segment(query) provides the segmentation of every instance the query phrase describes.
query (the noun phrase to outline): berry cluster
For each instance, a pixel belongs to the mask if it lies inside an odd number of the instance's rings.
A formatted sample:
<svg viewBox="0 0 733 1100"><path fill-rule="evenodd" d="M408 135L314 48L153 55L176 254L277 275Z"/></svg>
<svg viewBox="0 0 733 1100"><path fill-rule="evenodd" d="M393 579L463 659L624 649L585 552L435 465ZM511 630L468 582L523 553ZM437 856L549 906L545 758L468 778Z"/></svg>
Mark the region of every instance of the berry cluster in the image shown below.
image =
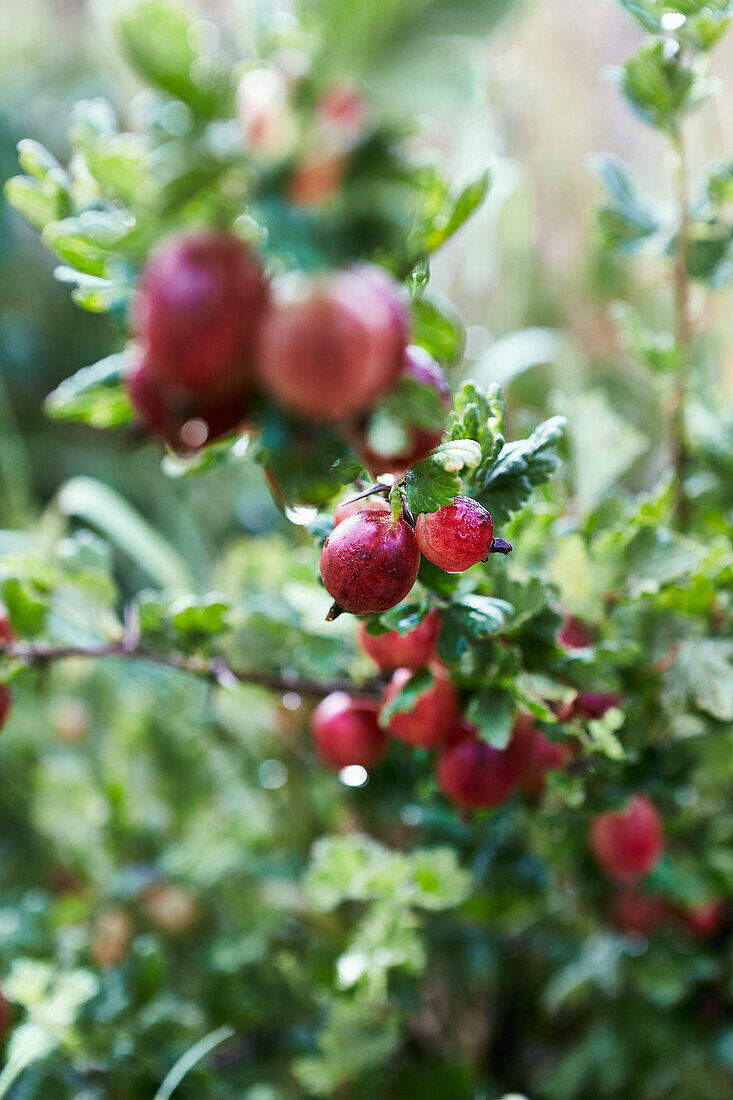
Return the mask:
<svg viewBox="0 0 733 1100"><path fill-rule="evenodd" d="M326 697L313 712L311 730L318 754L330 765L339 769L355 763L369 769L384 755L389 736L414 747L437 750L437 781L446 795L456 804L467 809L489 808L504 802L516 790L535 797L543 792L547 772L562 767L573 753L569 746L552 743L527 714L517 715L508 747L500 751L481 740L475 727L461 715L461 698L435 653L440 627L440 612L433 608L414 629L402 635L395 631L373 636L362 622L358 628L358 642L383 672L391 673L380 703L373 699L337 691ZM431 682L404 707L394 704L415 671L427 666L431 673Z"/></svg>

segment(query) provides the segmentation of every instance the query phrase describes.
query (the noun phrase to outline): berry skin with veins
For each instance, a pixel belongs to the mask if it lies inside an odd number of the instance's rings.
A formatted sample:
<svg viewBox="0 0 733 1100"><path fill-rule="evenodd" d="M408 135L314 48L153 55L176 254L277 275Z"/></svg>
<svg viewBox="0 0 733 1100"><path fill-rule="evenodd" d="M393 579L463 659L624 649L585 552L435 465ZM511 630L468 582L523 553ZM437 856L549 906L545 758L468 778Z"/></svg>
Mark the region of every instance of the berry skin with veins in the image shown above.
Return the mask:
<svg viewBox="0 0 733 1100"><path fill-rule="evenodd" d="M422 748L430 748L445 742L458 719L460 703L458 695L449 678L437 669L433 672L433 681L418 697L410 710L395 712L385 725L390 734L403 742ZM400 668L394 674L383 695L382 707L388 706L401 691L413 674L413 669Z"/></svg>
<svg viewBox="0 0 733 1100"><path fill-rule="evenodd" d="M496 749L474 736L460 736L443 751L438 759L437 772L438 783L445 794L456 804L467 809L478 809L496 806L504 802L512 793L514 782L513 769L505 751Z"/></svg>
<svg viewBox="0 0 733 1100"><path fill-rule="evenodd" d="M390 670L399 668L416 669L424 666L435 657L435 649L440 628L440 613L433 608L416 627L405 634L401 634L395 630L379 635L369 634L364 623L359 624L357 634L359 643L364 652L383 670Z"/></svg>
<svg viewBox="0 0 733 1100"><path fill-rule="evenodd" d="M374 496L372 497L364 497L354 500L347 500L340 503L336 508L334 514L334 527L345 520L350 515L366 511L372 511L391 512L391 508L385 497Z"/></svg>
<svg viewBox="0 0 733 1100"><path fill-rule="evenodd" d="M407 311L401 286L385 274L364 265L313 279L301 277L283 279L264 318L259 335L257 369L260 386L285 408L314 421L345 420L367 409L393 387L400 371L407 332Z"/></svg>
<svg viewBox="0 0 733 1100"><path fill-rule="evenodd" d="M355 441L358 452L367 468L376 474L388 472L401 473L424 458L442 441L443 429L428 429L417 426L407 427L408 445L401 451L385 455L374 450L368 443L368 421L366 426L361 426L356 433ZM416 345L410 345L405 349L402 376L413 379L423 385L431 387L437 394L445 412L450 408L451 390L445 373L439 365L424 349Z"/></svg>
<svg viewBox="0 0 733 1100"><path fill-rule="evenodd" d="M413 530L402 518L396 519L389 512L370 510L353 514L337 525L325 541L320 558L321 577L325 587L340 609L358 615L368 615L389 609L402 601L408 595L416 580L420 562L420 555Z"/></svg>
<svg viewBox="0 0 733 1100"><path fill-rule="evenodd" d="M351 765L360 765L366 768L373 766L382 756L386 748L387 738L377 721L378 709L376 701L352 696L342 691L336 691L324 698L315 709L311 718L311 732L316 749L326 763L338 769Z"/></svg>
<svg viewBox="0 0 733 1100"><path fill-rule="evenodd" d="M631 799L623 811L608 811L596 817L591 826L590 838L592 850L598 862L609 875L617 879L631 881L646 876L656 865L662 856L664 845L663 829L661 819L649 797L638 795Z"/></svg>
<svg viewBox="0 0 733 1100"><path fill-rule="evenodd" d="M165 440L174 451L183 454L195 452L207 443L238 430L243 431L248 411L248 401L246 397L235 395L207 400L199 395L194 396L160 382L151 371L145 358L125 376L125 387L139 423Z"/></svg>
<svg viewBox="0 0 733 1100"><path fill-rule="evenodd" d="M437 512L420 514L416 526L416 535L421 552L429 560L448 573L461 573L486 558L491 551L494 540L494 524L490 514L479 502L464 496L457 496L450 504L442 506Z"/></svg>
<svg viewBox="0 0 733 1100"><path fill-rule="evenodd" d="M132 311L134 335L142 346L150 378L186 393L204 395L210 402L216 398L249 391L252 386L253 356L257 331L267 298L267 286L259 259L249 246L231 234L206 231L191 233L166 241L151 254L140 280Z"/></svg>

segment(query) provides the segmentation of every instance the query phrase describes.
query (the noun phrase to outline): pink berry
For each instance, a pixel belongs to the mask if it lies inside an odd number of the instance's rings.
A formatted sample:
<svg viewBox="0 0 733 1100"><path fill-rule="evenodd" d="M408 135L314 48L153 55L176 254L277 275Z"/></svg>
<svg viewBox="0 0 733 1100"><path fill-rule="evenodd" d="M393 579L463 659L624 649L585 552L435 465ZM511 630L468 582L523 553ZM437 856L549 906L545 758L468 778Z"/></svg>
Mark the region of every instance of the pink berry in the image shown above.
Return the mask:
<svg viewBox="0 0 733 1100"><path fill-rule="evenodd" d="M165 242L151 255L142 274L133 308L133 326L136 337L142 345L150 374L161 382L189 393L202 394L213 400L217 396L250 391L252 381L255 338L267 296L267 287L259 259L249 246L231 234L205 231L192 233Z"/></svg>
<svg viewBox="0 0 733 1100"><path fill-rule="evenodd" d="M320 560L321 577L325 587L340 609L359 615L368 615L389 609L402 601L408 595L416 580L420 562L420 556L414 531L403 519L396 519L389 513L381 511L362 511L349 516L335 527L324 543Z"/></svg>
<svg viewBox="0 0 733 1100"><path fill-rule="evenodd" d="M513 788L513 771L506 752L494 748L476 737L460 737L440 754L437 767L437 776L440 787L449 798L458 805L470 809L484 808L501 804L509 797Z"/></svg>
<svg viewBox="0 0 733 1100"><path fill-rule="evenodd" d="M385 455L377 452L370 447L367 434L368 422L365 426L361 426L356 433L356 448L365 465L375 474L390 472L401 473L424 458L441 442L443 429L430 430L416 426L407 429L408 445L401 451ZM424 349L416 345L410 345L405 349L402 376L411 378L435 390L445 411L450 408L451 396L450 386L443 370Z"/></svg>
<svg viewBox="0 0 733 1100"><path fill-rule="evenodd" d="M664 845L663 828L659 814L649 798L641 794L631 799L624 811L608 811L596 817L591 826L590 840L596 859L608 874L615 878L631 880L643 877L655 867L661 857Z"/></svg>
<svg viewBox="0 0 733 1100"><path fill-rule="evenodd" d="M558 644L567 649L588 648L594 643L589 627L581 620L573 616L568 615L564 619L558 632L557 637Z"/></svg>
<svg viewBox="0 0 733 1100"><path fill-rule="evenodd" d="M16 639L16 634L8 613L6 609L0 606L0 651L12 645Z"/></svg>
<svg viewBox="0 0 733 1100"><path fill-rule="evenodd" d="M315 709L311 718L311 730L315 745L322 758L329 764L339 769L351 765L370 767L380 759L386 747L387 739L377 720L378 710L376 702L366 699L353 697L342 691L337 691L324 698Z"/></svg>
<svg viewBox="0 0 733 1100"><path fill-rule="evenodd" d="M387 724L388 732L393 736L411 745L427 748L443 743L448 737L458 718L460 703L458 695L450 680L443 672L436 669L433 674L433 681L419 696L410 710L393 713ZM399 693L413 674L410 668L400 668L394 674L383 695L382 707L389 705Z"/></svg>
<svg viewBox="0 0 733 1100"><path fill-rule="evenodd" d="M359 643L364 652L383 670L388 670L400 668L415 669L422 667L434 658L436 645L440 628L440 615L436 609L432 609L416 627L405 634L400 634L395 630L379 635L370 634L366 628L366 624L360 623L357 631Z"/></svg>
<svg viewBox="0 0 733 1100"><path fill-rule="evenodd" d="M306 282L285 280L267 312L260 332L257 370L261 385L274 399L297 414L316 420L336 420L348 418L367 409L393 386L400 370L407 329L407 314L400 285L383 273L374 273L370 268L358 267Z"/></svg>
<svg viewBox="0 0 733 1100"><path fill-rule="evenodd" d="M494 525L490 513L476 501L464 496L458 496L450 504L442 506L437 512L420 514L416 526L416 535L421 552L432 562L448 573L461 573L486 558L490 552L494 541Z"/></svg>
<svg viewBox="0 0 733 1100"><path fill-rule="evenodd" d="M334 527L336 526L349 516L358 512L373 511L392 512L389 503L382 497L372 496L374 497L365 497L355 500L347 500L340 503L336 508L334 514Z"/></svg>
<svg viewBox="0 0 733 1100"><path fill-rule="evenodd" d="M726 912L723 902L718 899L712 899L698 905L689 907L680 911L680 916L688 929L701 939L711 938L719 932L725 922Z"/></svg>

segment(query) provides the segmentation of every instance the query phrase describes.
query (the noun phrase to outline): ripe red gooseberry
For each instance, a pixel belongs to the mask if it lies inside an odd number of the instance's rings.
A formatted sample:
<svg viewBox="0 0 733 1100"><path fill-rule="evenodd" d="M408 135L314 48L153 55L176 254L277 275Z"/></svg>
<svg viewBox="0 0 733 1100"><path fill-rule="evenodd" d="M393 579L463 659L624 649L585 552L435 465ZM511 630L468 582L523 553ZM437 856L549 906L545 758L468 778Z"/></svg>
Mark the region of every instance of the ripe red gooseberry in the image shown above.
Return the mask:
<svg viewBox="0 0 733 1100"><path fill-rule="evenodd" d="M337 525L325 541L320 558L321 577L325 587L339 607L329 615L334 618L339 609L359 615L372 614L389 609L402 601L414 585L419 568L420 556L413 530L402 518L395 519L391 513L369 510L353 514Z"/></svg>
<svg viewBox="0 0 733 1100"><path fill-rule="evenodd" d="M150 377L191 394L202 394L212 401L217 397L249 391L252 385L253 367L252 361L257 331L267 297L267 286L259 259L254 251L240 239L228 233L199 231L164 241L150 256L141 277L132 310L132 330L143 348Z"/></svg>
<svg viewBox="0 0 733 1100"><path fill-rule="evenodd" d="M446 739L458 718L460 703L458 695L450 680L442 670L435 669L431 683L420 693L408 709L393 712L385 723L388 732L393 736L411 745L427 748L443 743ZM390 707L412 676L414 670L400 667L394 674L383 695L382 708Z"/></svg>
<svg viewBox="0 0 733 1100"><path fill-rule="evenodd" d="M401 286L384 273L374 274L369 268L358 267L311 279L290 276L281 281L261 325L258 344L257 373L263 389L282 405L299 415L316 420L336 420L348 418L371 406L394 385L400 371L407 332L407 316Z"/></svg>
<svg viewBox="0 0 733 1100"><path fill-rule="evenodd" d="M597 816L591 826L590 838L593 851L598 862L608 874L617 879L634 880L647 874L655 867L662 855L664 844L663 828L659 814L650 799L643 795L637 795L630 800L625 809L618 811L608 811Z"/></svg>
<svg viewBox="0 0 733 1100"><path fill-rule="evenodd" d="M440 615L437 609L432 609L416 627L402 635L394 629L378 636L367 632L366 624L360 622L357 632L359 644L366 654L384 671L399 668L417 669L427 664L435 655L435 649L440 628Z"/></svg>
<svg viewBox="0 0 733 1100"><path fill-rule="evenodd" d="M374 496L370 497L362 497L358 499L345 500L338 504L334 513L334 528L348 516L358 512L373 511L391 512L391 508L387 500L380 496Z"/></svg>
<svg viewBox="0 0 733 1100"><path fill-rule="evenodd" d="M505 750L497 750L475 736L465 736L465 731L439 755L437 767L438 783L446 795L459 806L470 809L486 808L496 806L506 801L513 789L514 778L512 766Z"/></svg>
<svg viewBox="0 0 733 1100"><path fill-rule="evenodd" d="M311 718L311 731L316 749L326 763L339 769L351 765L360 765L367 768L376 763L383 754L387 741L386 735L378 723L378 707L376 701L352 696L342 691L336 691L325 697L315 709Z"/></svg>
<svg viewBox="0 0 733 1100"><path fill-rule="evenodd" d="M494 524L490 514L479 502L464 496L459 496L433 513L423 513L418 517L415 532L422 555L449 574L463 572L488 556L494 541Z"/></svg>

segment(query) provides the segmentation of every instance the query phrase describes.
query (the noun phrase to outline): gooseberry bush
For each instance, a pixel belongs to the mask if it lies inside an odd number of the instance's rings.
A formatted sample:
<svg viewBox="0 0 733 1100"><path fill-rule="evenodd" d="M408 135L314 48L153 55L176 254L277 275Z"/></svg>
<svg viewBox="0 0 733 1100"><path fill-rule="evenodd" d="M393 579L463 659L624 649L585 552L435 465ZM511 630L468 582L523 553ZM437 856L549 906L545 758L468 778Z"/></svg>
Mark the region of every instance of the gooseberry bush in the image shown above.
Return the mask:
<svg viewBox="0 0 733 1100"><path fill-rule="evenodd" d="M48 416L118 433L120 451L148 443L162 450L161 478L212 485L255 464L289 528L288 539L240 539L195 583L179 553L94 474L68 482L32 528L3 535L0 721L6 728L8 790L20 792L39 739L33 690L59 684L49 722L65 751L42 759L37 801L12 793L3 830L33 824L8 862L8 920L0 920L5 1057L0 1096L140 1097L436 1096L695 1100L732 1091L731 968L733 673L731 514L733 420L722 399L705 304L731 277L733 167L718 162L692 183L684 122L715 90L706 61L732 14L724 0L621 0L645 40L615 76L631 107L668 142L676 200L647 197L618 158L597 158L606 198L595 214L596 240L618 285L631 287L628 257L644 254L644 292L610 306L622 350L658 389L666 435L643 492L620 485L590 501L572 488L581 471L558 414L512 433L501 391L465 378L463 322L430 285L430 259L468 220L490 191L490 169L456 187L434 163L409 153L410 119L382 110L368 80L370 50L489 30L503 6L303 1L285 19L263 11L247 57L232 57L194 12L172 0L125 0L111 22L120 52L143 85L123 125L105 100L79 102L70 124L68 165L28 138L5 195L61 262L56 272L82 310L109 314L118 350L62 382L46 399ZM115 574L120 550L157 586L130 591Z"/></svg>

